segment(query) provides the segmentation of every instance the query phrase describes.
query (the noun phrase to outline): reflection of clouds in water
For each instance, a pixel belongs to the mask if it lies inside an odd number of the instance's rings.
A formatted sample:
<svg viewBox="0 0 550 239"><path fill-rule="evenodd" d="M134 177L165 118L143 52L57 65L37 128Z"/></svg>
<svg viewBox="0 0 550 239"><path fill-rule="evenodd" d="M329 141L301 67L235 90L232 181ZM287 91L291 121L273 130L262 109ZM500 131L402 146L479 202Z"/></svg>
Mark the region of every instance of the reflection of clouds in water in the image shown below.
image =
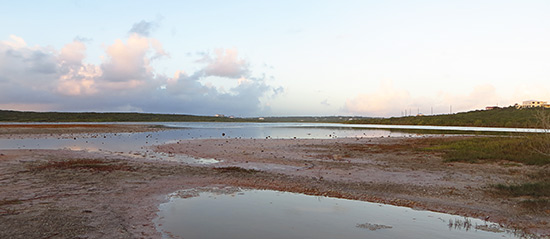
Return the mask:
<svg viewBox="0 0 550 239"><path fill-rule="evenodd" d="M74 145L70 145L72 146L67 146L63 148L66 149L74 151L82 151L97 152L101 151L100 149L96 147L86 146Z"/></svg>
<svg viewBox="0 0 550 239"><path fill-rule="evenodd" d="M184 193L177 199L161 204L155 222L157 229L163 233L169 234L184 238L309 238L409 238L414 237L431 239L440 238L464 238L487 239L500 237L511 238L520 238L520 237L502 232L487 232L479 230L449 230L446 221L458 217L448 214L413 210L409 208L358 201L324 197L318 197L294 193L285 193L267 190L246 190L237 192L203 193L206 189L199 189L190 193ZM498 228L497 224L489 223L479 219L467 218L474 225L493 225Z"/></svg>
<svg viewBox="0 0 550 239"><path fill-rule="evenodd" d="M350 210L349 209L343 206L337 205L328 205L326 206L318 206L312 207L304 206L289 208L289 212L293 212L302 213L302 212L307 213L344 213Z"/></svg>
<svg viewBox="0 0 550 239"><path fill-rule="evenodd" d="M176 143L180 140L195 139L221 138L222 134L226 134L224 138L250 138L263 139L267 138L278 139L288 139L296 137L298 139L323 139L352 137L357 138L394 137L420 137L424 134L397 132L393 129L380 129L384 127L393 128L397 126L376 125L377 129L368 128L364 125L351 125L315 123L219 123L197 122L172 122L170 123L153 123L157 125L169 125L176 128L156 132L89 134L76 134L69 137L59 138L57 136L44 138L0 138L0 148L5 149L56 149L69 148L75 150L105 151L131 153L136 152L142 153L151 151L150 146L168 143ZM420 128L429 129L443 128L448 130L460 128L473 128L471 127L445 127L423 126L405 126L410 129L416 129ZM514 129L505 129L517 132L521 131ZM210 163L201 161L196 163Z"/></svg>
<svg viewBox="0 0 550 239"><path fill-rule="evenodd" d="M304 127L299 123L274 124L264 123L260 124L252 123L219 123L174 122L165 124L179 128L155 132L90 134L77 134L60 139L56 137L38 138L8 139L0 139L0 144L3 149L16 149L20 148L43 149L58 149L67 148L75 150L83 150L98 151L98 150L128 153L131 152L143 152L150 151L149 146L170 143L176 143L180 140L193 139L220 138L223 132L227 138L264 138L268 137L273 138L314 138L323 139L336 137L379 137L394 134L387 130L374 129L361 129L357 130L348 128L325 128L326 124L306 124L310 127Z"/></svg>

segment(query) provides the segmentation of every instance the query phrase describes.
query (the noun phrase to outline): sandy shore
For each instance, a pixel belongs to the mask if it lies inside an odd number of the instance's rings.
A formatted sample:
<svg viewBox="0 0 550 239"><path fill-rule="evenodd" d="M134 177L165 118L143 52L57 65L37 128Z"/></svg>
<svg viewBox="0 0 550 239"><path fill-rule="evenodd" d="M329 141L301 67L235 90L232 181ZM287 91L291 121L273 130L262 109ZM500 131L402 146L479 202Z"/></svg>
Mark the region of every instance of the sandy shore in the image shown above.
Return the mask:
<svg viewBox="0 0 550 239"><path fill-rule="evenodd" d="M223 162L209 165L188 165L181 163L70 150L0 150L0 238L161 238L152 221L156 216L158 204L166 200L166 195L177 190L213 186L232 186L249 188L278 190L386 203L485 219L508 226L544 235L550 235L550 212L535 211L520 206L518 198L506 198L493 192L490 184L521 182L529 175L541 171L540 167L511 164L504 162L482 164L446 163L436 154L415 150L425 139L396 138L356 139L324 139L326 140L226 139L188 140L172 144L157 146L154 150L168 154L182 154L204 158L214 158Z"/></svg>

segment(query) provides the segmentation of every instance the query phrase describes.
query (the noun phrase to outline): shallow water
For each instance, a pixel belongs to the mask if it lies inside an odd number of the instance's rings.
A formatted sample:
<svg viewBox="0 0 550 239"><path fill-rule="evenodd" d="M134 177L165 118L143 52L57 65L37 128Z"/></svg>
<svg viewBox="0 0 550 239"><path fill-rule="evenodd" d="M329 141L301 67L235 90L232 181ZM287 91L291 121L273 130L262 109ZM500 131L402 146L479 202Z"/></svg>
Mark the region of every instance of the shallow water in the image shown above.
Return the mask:
<svg viewBox="0 0 550 239"><path fill-rule="evenodd" d="M158 217L155 221L158 230L162 232L165 238L236 238L246 239L251 238L277 239L292 238L417 238L427 239L452 238L462 239L517 238L521 237L505 231L497 225L477 219L460 217L447 214L414 210L409 208L357 201L266 190L239 190L232 188L228 189L210 189L182 191L171 195L169 202L160 205ZM483 228L492 228L495 232L480 230Z"/></svg>
<svg viewBox="0 0 550 239"><path fill-rule="evenodd" d="M176 142L180 140L194 139L223 138L287 139L291 138L306 139L324 139L348 137L361 137L365 138L386 137L422 137L434 135L432 130L430 135L419 132L414 133L399 131L400 126L376 125L329 124L323 123L231 123L209 122L155 122L150 125L161 125L172 129L152 132L124 133L80 134L67 134L60 137L47 136L28 138L21 138L17 136L9 138L0 138L0 149L62 149L81 150L95 152L101 152L153 159L177 161L193 164L209 164L219 162L212 159L193 158L182 155L170 155L153 153L150 146ZM431 130L438 128L448 131L448 127L419 126L405 126L406 130L424 128ZM455 132L468 133L460 130L468 130L476 127L451 127ZM129 124L127 123L115 123L119 124Z"/></svg>
<svg viewBox="0 0 550 239"><path fill-rule="evenodd" d="M80 134L65 135L61 137L17 138L0 138L0 149L61 149L65 148L78 150L120 152L131 154L138 152L147 152L149 146L175 142L179 140L194 139L217 138L316 138L355 137L383 137L418 136L422 134L393 132L386 129L357 129L346 127L329 127L325 124L265 123L207 123L188 122L184 123L154 123L174 128L173 129L154 132L126 133Z"/></svg>

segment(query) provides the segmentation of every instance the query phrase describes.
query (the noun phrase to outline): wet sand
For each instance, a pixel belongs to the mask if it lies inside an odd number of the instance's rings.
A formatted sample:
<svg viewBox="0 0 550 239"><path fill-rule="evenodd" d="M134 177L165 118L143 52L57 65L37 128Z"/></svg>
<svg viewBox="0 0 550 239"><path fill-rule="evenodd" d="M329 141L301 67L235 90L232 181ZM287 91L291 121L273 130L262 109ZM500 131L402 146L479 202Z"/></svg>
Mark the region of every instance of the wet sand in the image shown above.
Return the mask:
<svg viewBox="0 0 550 239"><path fill-rule="evenodd" d="M550 235L550 211L535 211L521 206L518 198L507 198L494 192L490 184L522 182L529 175L540 171L541 167L520 165L501 162L483 164L451 163L445 162L436 154L413 149L423 144L425 139L395 138L349 138L319 140L229 139L188 140L156 147L156 151L168 154L182 154L204 158L213 158L223 161L217 164L191 166L181 163L82 151L58 150L0 150L0 238L161 238L152 221L156 216L157 206L166 200L166 195L178 190L198 187L225 186L277 190L385 203L479 218L500 223L507 226L545 235ZM35 128L33 132L39 134L45 132ZM56 133L47 128L49 134Z"/></svg>

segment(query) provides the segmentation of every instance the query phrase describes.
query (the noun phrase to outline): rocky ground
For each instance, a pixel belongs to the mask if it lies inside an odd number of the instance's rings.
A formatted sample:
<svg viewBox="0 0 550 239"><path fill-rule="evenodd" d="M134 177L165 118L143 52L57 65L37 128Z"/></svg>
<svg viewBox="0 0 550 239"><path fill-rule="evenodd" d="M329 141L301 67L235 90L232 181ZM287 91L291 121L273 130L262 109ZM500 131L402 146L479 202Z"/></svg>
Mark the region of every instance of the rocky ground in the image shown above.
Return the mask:
<svg viewBox="0 0 550 239"><path fill-rule="evenodd" d="M303 140L249 139L224 139L190 140L156 147L155 150L169 155L184 154L196 157L219 159L221 163L205 165L190 165L176 162L81 151L59 150L0 150L0 238L157 238L161 236L152 221L156 216L158 205L166 200L166 195L178 190L200 187L222 186L278 190L378 202L486 219L511 227L543 235L550 235L550 212L520 206L518 198L507 198L497 194L491 186L496 183L522 182L526 176L544 170L539 167L499 162L483 164L453 163L444 162L438 154L416 150L426 139L395 138L347 139ZM33 133L45 133L36 128Z"/></svg>

